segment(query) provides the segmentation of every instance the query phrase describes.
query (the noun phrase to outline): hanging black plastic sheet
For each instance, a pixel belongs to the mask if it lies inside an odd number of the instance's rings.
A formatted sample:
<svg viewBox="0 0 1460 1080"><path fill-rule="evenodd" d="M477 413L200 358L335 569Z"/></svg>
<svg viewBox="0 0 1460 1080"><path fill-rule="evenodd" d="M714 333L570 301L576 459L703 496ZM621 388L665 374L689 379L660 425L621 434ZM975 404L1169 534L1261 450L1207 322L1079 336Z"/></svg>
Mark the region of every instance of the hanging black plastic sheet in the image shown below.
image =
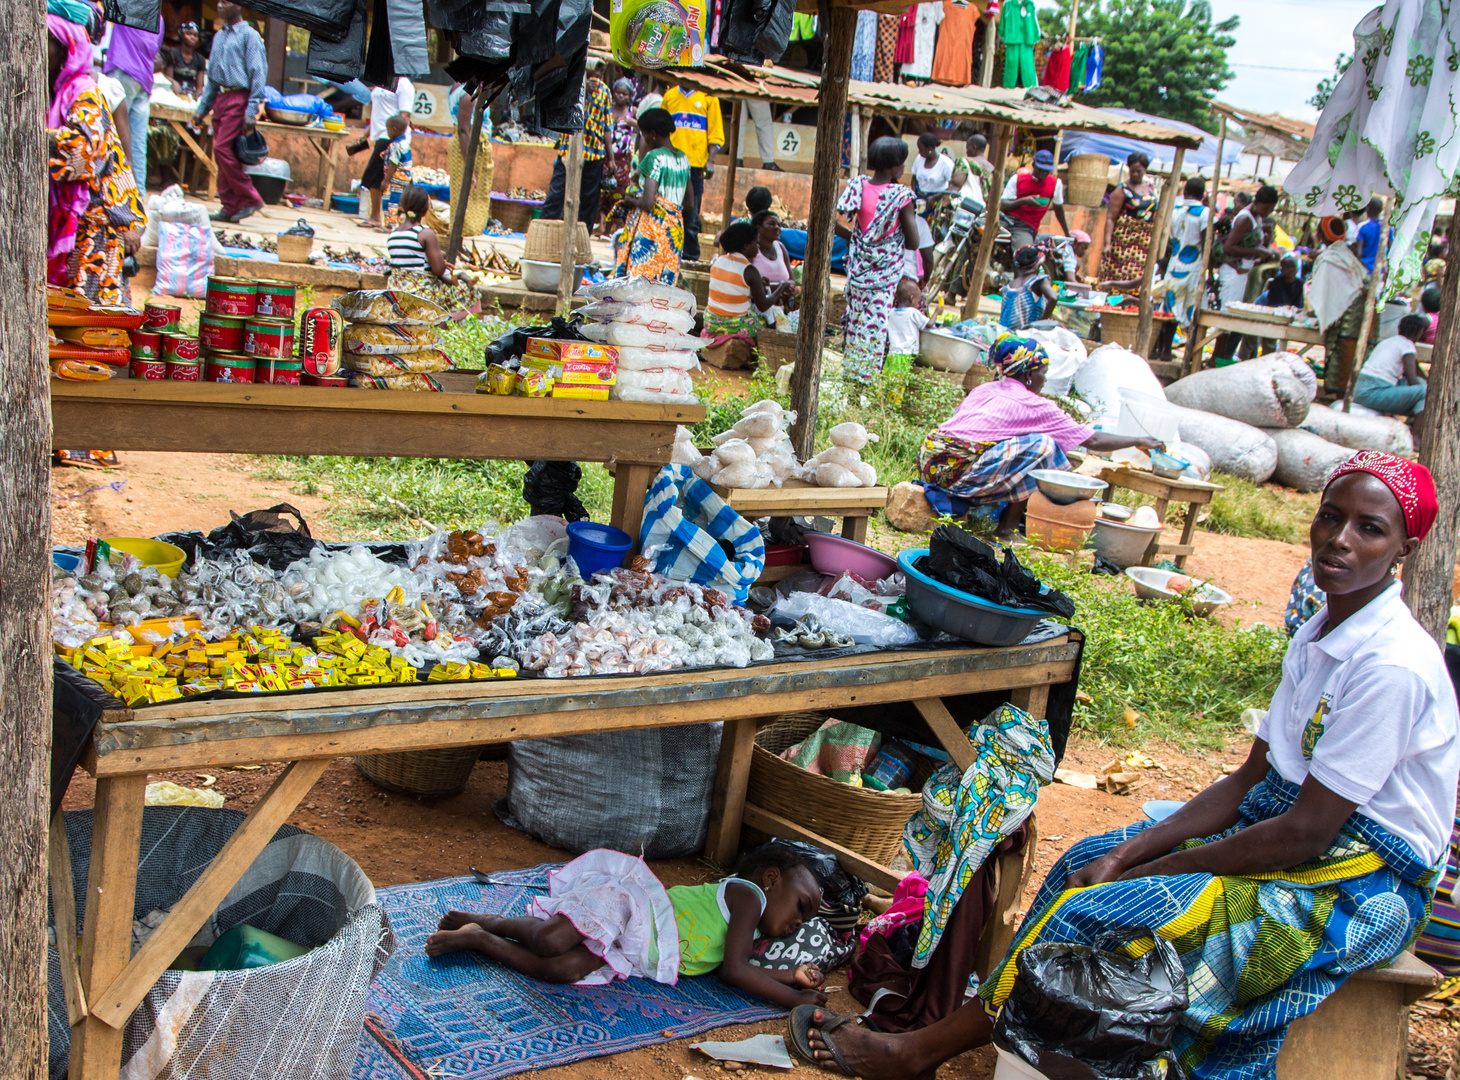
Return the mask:
<svg viewBox="0 0 1460 1080"><path fill-rule="evenodd" d="M307 29L311 35L311 44L317 35L331 42L343 41L350 33L356 0L249 0L248 8L261 14Z"/></svg>
<svg viewBox="0 0 1460 1080"><path fill-rule="evenodd" d="M160 0L104 0L103 13L107 21L150 32L155 32L161 19Z"/></svg>
<svg viewBox="0 0 1460 1080"><path fill-rule="evenodd" d="M729 0L721 19L720 48L727 59L759 66L766 59L778 61L787 48L795 9L795 0Z"/></svg>
<svg viewBox="0 0 1460 1080"><path fill-rule="evenodd" d="M367 0L351 0L353 9L348 32L341 41L331 41L322 35L311 35L306 63L307 74L313 77L345 82L360 78L363 73L366 43Z"/></svg>

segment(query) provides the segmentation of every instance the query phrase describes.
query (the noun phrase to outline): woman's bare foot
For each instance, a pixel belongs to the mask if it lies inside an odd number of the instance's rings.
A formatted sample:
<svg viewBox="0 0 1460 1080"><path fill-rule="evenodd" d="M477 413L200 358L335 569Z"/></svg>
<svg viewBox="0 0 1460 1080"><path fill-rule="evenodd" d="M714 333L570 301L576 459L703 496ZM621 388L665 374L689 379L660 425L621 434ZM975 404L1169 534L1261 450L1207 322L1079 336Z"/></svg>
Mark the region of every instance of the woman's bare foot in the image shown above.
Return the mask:
<svg viewBox="0 0 1460 1080"><path fill-rule="evenodd" d="M920 1064L910 1052L908 1036L879 1033L854 1022L839 1027L829 1036L848 1067L864 1080L931 1080L936 1070L936 1065L930 1068ZM839 1070L836 1059L819 1029L813 1026L808 1033L808 1040L817 1061L834 1072Z"/></svg>
<svg viewBox="0 0 1460 1080"><path fill-rule="evenodd" d="M492 943L497 940L478 924L469 922L457 928L441 930L428 936L424 948L425 955L433 957L460 951L472 951L488 954Z"/></svg>

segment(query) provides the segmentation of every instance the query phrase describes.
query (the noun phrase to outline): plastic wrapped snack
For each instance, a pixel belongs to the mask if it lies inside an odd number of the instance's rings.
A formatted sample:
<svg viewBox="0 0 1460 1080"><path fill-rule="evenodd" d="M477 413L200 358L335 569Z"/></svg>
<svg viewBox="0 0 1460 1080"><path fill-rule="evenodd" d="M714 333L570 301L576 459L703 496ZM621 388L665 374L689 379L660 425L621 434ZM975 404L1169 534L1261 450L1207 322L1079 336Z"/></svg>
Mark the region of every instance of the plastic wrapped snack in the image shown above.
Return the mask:
<svg viewBox="0 0 1460 1080"><path fill-rule="evenodd" d="M625 277L611 279L579 289L579 294L590 299L640 305L645 304L666 310L679 310L696 311L696 302L693 293L641 277Z"/></svg>
<svg viewBox="0 0 1460 1080"><path fill-rule="evenodd" d="M656 348L673 351L698 350L707 346L708 342L700 338L671 330L666 326L658 328L638 324L600 323L584 323L577 328L587 339L616 346L635 348Z"/></svg>
<svg viewBox="0 0 1460 1080"><path fill-rule="evenodd" d="M419 351L380 355L346 354L345 365L350 370L372 376L391 376L407 374L428 374L448 370L451 366L450 357L441 349L424 349Z"/></svg>
<svg viewBox="0 0 1460 1080"><path fill-rule="evenodd" d="M696 352L689 350L670 350L655 348L642 348L620 347L618 351L618 366L621 371L631 371L652 369L675 368L685 370L698 370L700 366Z"/></svg>
<svg viewBox="0 0 1460 1080"><path fill-rule="evenodd" d="M869 442L879 441L879 437L874 434L869 434L863 425L853 422L848 422L837 425L830 430L829 437L833 445L855 451L860 451Z"/></svg>
<svg viewBox="0 0 1460 1080"><path fill-rule="evenodd" d="M429 392L442 392L442 385L428 374L402 374L386 376L371 376L356 372L352 377L352 384L360 388L398 390Z"/></svg>
<svg viewBox="0 0 1460 1080"><path fill-rule="evenodd" d="M859 462L849 468L858 477L863 487L875 487L877 483L877 473L875 467L865 462Z"/></svg>
<svg viewBox="0 0 1460 1080"><path fill-rule="evenodd" d="M357 290L338 297L331 303L348 321L392 325L438 325L447 320L447 313L433 301L410 293L391 290Z"/></svg>
<svg viewBox="0 0 1460 1080"><path fill-rule="evenodd" d="M715 452L715 456L725 465L754 462L757 456L753 447L743 439L732 439L721 444Z"/></svg>
<svg viewBox="0 0 1460 1080"><path fill-rule="evenodd" d="M438 348L444 343L440 331L433 326L361 323L352 323L344 332L344 349L347 353L360 354L386 355L417 352L424 349Z"/></svg>
<svg viewBox="0 0 1460 1080"><path fill-rule="evenodd" d="M688 310L663 308L650 304L631 304L614 301L597 301L580 309L580 313L592 321L601 323L636 324L652 326L661 325L680 333L688 333L694 325L694 313Z"/></svg>
<svg viewBox="0 0 1460 1080"><path fill-rule="evenodd" d="M839 446L833 446L822 452L807 462L807 468L815 468L825 464L834 464L849 469L862 462L858 451Z"/></svg>
<svg viewBox="0 0 1460 1080"><path fill-rule="evenodd" d="M628 396L630 391L663 395L671 399L686 402L696 400L692 378L686 371L679 369L651 369L643 371L619 371L613 391L616 398L623 400L664 400L660 397L646 398Z"/></svg>
<svg viewBox="0 0 1460 1080"><path fill-rule="evenodd" d="M863 486L860 477L849 468L833 463L826 463L815 467L814 474L816 483L822 487L858 487Z"/></svg>

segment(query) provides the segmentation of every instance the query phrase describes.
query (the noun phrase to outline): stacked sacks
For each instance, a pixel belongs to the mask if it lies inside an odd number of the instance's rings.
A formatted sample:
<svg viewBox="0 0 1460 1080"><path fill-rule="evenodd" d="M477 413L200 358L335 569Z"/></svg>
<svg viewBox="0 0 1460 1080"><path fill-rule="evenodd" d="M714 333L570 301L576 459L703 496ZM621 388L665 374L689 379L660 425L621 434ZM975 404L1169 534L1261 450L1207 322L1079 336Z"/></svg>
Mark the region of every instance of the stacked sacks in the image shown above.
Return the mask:
<svg viewBox="0 0 1460 1080"><path fill-rule="evenodd" d="M1173 383L1164 390L1167 400L1177 405L1209 412L1259 428L1292 428L1302 423L1316 392L1316 378L1311 390L1285 359L1265 357L1225 367L1200 371Z"/></svg>
<svg viewBox="0 0 1460 1080"><path fill-rule="evenodd" d="M1328 441L1306 429L1270 429L1267 433L1277 446L1277 458L1272 478L1275 482L1302 492L1314 492L1322 489L1333 470L1353 455L1353 450ZM1329 410L1318 409L1314 412L1324 412Z"/></svg>
<svg viewBox="0 0 1460 1080"><path fill-rule="evenodd" d="M690 371L699 368L697 353L709 343L689 333L694 323L695 300L692 293L643 278L616 278L581 289L579 293L593 300L580 311L588 320L577 328L586 339L618 348L618 376L609 396L616 400L669 403L697 403Z"/></svg>
<svg viewBox="0 0 1460 1080"><path fill-rule="evenodd" d="M344 342L344 365L351 373L351 383L357 387L425 391L441 391L441 385L432 375L450 368L451 360L441 347L444 343L438 327L448 319L446 312L433 301L408 293L389 290L359 290L339 296L332 305L348 321Z"/></svg>
<svg viewBox="0 0 1460 1080"><path fill-rule="evenodd" d="M868 433L860 423L848 422L832 428L829 435L833 445L806 462L802 477L823 487L874 487L878 481L875 468L861 459L860 452L870 441L878 441L878 435Z"/></svg>
<svg viewBox="0 0 1460 1080"><path fill-rule="evenodd" d="M1310 410L1300 427L1334 444L1353 450L1377 450L1401 456L1411 455L1414 451L1412 435L1407 425L1391 417L1358 415L1331 408L1315 408Z"/></svg>

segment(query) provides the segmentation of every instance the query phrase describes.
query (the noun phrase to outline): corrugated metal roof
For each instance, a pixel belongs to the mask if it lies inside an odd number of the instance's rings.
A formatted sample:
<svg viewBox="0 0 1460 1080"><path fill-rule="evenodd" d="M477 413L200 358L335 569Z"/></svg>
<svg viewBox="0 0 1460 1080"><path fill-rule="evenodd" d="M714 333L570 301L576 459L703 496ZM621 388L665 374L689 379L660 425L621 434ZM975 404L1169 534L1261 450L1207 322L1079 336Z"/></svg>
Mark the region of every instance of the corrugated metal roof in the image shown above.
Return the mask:
<svg viewBox="0 0 1460 1080"><path fill-rule="evenodd" d="M852 80L849 84L847 104L878 112L935 117L942 119L1011 124L1016 126L1105 133L1173 146L1196 147L1200 142L1186 133L1154 123L1119 119L1105 111L1069 102L1047 102L1026 98L1026 90L978 87L910 86ZM819 75L776 66L747 68L710 56L704 68L675 70L673 77L683 85L693 86L712 96L757 98L795 106L816 106L821 82Z"/></svg>

